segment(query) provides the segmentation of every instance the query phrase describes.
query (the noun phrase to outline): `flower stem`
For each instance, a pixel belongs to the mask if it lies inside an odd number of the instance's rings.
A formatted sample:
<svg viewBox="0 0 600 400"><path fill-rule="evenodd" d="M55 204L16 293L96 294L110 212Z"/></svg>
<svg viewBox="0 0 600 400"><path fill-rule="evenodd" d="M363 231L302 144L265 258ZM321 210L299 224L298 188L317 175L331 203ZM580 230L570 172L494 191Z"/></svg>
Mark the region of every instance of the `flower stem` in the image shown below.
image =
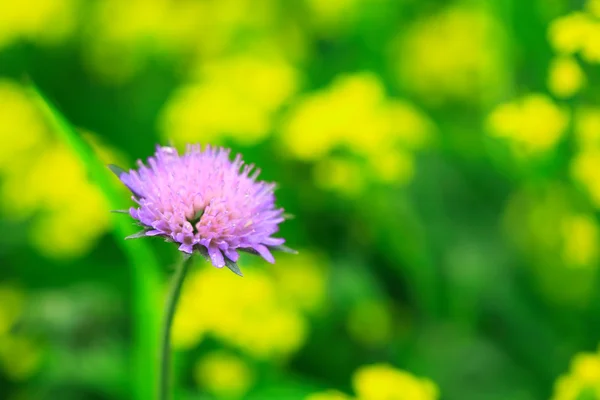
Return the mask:
<svg viewBox="0 0 600 400"><path fill-rule="evenodd" d="M171 287L166 300L165 307L161 338L160 363L159 392L159 400L170 400L170 387L171 353L171 330L173 319L180 294L183 282L190 264L191 255L184 255L184 257L177 267L172 282Z"/></svg>

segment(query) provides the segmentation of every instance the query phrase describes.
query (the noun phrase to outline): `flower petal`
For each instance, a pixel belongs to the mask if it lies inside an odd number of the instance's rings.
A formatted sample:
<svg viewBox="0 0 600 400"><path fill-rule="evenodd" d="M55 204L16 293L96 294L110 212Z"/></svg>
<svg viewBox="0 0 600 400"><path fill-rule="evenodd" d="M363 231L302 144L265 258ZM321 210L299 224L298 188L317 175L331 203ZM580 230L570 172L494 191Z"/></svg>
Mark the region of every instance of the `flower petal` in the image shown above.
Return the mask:
<svg viewBox="0 0 600 400"><path fill-rule="evenodd" d="M225 265L225 261L223 255L221 251L218 247L212 245L208 247L209 258L210 257L212 264L216 267L221 268Z"/></svg>
<svg viewBox="0 0 600 400"><path fill-rule="evenodd" d="M263 245L254 245L253 248L258 252L260 256L270 263L274 263L275 261L273 256L267 247Z"/></svg>

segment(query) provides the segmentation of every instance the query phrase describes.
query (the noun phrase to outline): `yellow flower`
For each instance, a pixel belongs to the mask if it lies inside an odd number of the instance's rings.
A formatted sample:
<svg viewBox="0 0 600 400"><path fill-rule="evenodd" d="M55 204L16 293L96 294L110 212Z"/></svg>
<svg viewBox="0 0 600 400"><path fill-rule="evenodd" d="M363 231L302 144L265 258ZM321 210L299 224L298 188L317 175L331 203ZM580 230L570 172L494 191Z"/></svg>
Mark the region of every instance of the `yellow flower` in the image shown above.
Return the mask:
<svg viewBox="0 0 600 400"><path fill-rule="evenodd" d="M577 400L583 398L596 398L600 397L600 358L598 353L579 353L573 359L568 373L558 378L555 384L552 400Z"/></svg>
<svg viewBox="0 0 600 400"><path fill-rule="evenodd" d="M70 257L82 255L92 247L101 235L108 230L110 221L105 198L97 187L90 182L84 165L67 147L58 143L43 117L29 98L26 91L20 86L9 81L0 81L0 117L3 121L0 131L3 145L0 151L0 173L3 177L0 193L0 207L13 218L17 219L34 216L29 234L33 245L45 255L53 257ZM105 156L111 156L113 151L96 142L95 146Z"/></svg>
<svg viewBox="0 0 600 400"><path fill-rule="evenodd" d="M196 364L194 377L200 388L220 398L231 399L240 399L244 396L254 383L254 374L248 365L240 358L232 354L224 352L213 352L201 358Z"/></svg>
<svg viewBox="0 0 600 400"><path fill-rule="evenodd" d="M306 312L317 312L325 303L327 275L325 270L326 265L325 260L321 256L305 250L295 255L280 255L276 263L272 267L277 289L290 305Z"/></svg>
<svg viewBox="0 0 600 400"><path fill-rule="evenodd" d="M457 100L469 102L494 99L502 89L506 79L504 64L504 33L501 26L489 12L482 8L451 7L438 13L419 20L403 32L395 46L394 52L396 59L398 77L402 86L407 88L428 102L436 105L448 100Z"/></svg>
<svg viewBox="0 0 600 400"><path fill-rule="evenodd" d="M310 22L325 31L331 33L335 33L348 27L352 24L358 15L360 3L364 0L331 0L327 1L315 0L304 0L311 14Z"/></svg>
<svg viewBox="0 0 600 400"><path fill-rule="evenodd" d="M25 307L25 294L20 290L14 286L4 284L0 286L0 364L8 377L14 380L23 380L31 376L38 368L40 364L42 356L42 352L39 346L28 338L12 331L15 325L21 317Z"/></svg>
<svg viewBox="0 0 600 400"><path fill-rule="evenodd" d="M589 35L589 31L593 22L588 15L581 12L574 12L554 20L551 24L548 31L548 38L551 44L557 52L568 55L573 54L581 50Z"/></svg>
<svg viewBox="0 0 600 400"><path fill-rule="evenodd" d="M404 184L409 182L414 177L414 163L412 154L402 151L391 151L383 151L379 156L374 156L368 159L374 174L380 181L387 183L397 183Z"/></svg>
<svg viewBox="0 0 600 400"><path fill-rule="evenodd" d="M600 149L595 149L591 149L582 151L573 159L571 166L571 175L573 179L583 186L583 187L588 193L595 207L600 208L600 181L597 177L597 173L600 169Z"/></svg>
<svg viewBox="0 0 600 400"><path fill-rule="evenodd" d="M439 398L439 392L437 386L430 379L416 377L405 371L393 367L387 364L375 364L360 367L354 374L352 378L352 383L357 400L435 400ZM324 392L316 393L305 398L305 400L351 400L351 398L340 392L333 390Z"/></svg>
<svg viewBox="0 0 600 400"><path fill-rule="evenodd" d="M279 285L280 270L273 276L263 270L250 268L244 270L244 280L231 274L223 274L219 269L205 268L191 274L186 280L174 322L173 333L173 343L180 348L189 348L195 346L206 333L233 346L258 359L279 359L284 358L296 351L305 340L308 322L302 311L303 307L311 307L313 302L321 301L295 294L286 293L287 284ZM282 268L286 267L286 258L278 261ZM316 292L323 290L316 287ZM315 279L309 277L309 282ZM226 309L226 314L220 311Z"/></svg>
<svg viewBox="0 0 600 400"><path fill-rule="evenodd" d="M589 215L572 215L565 217L562 224L563 244L563 255L566 265L577 267L589 267L595 264L598 259L598 241L600 237L597 224Z"/></svg>
<svg viewBox="0 0 600 400"><path fill-rule="evenodd" d="M240 33L260 32L262 38L270 34L277 39L282 32L279 26L277 3L273 0L230 0L208 1L184 0L134 0L130 1L106 0L97 3L93 9L93 18L85 33L86 44L83 48L85 62L90 70L108 81L118 84L128 80L140 70L152 55L159 57L188 57L197 55L204 61L222 56L237 47ZM267 40L275 41L268 36Z"/></svg>
<svg viewBox="0 0 600 400"><path fill-rule="evenodd" d="M70 34L76 25L77 8L80 3L76 0L30 0L26 2L4 2L0 14L0 49L21 38L32 40L42 44L53 44L63 39Z"/></svg>
<svg viewBox="0 0 600 400"><path fill-rule="evenodd" d="M357 370L353 377L353 384L354 390L358 398L362 400L433 400L438 399L439 395L437 386L430 380L423 378L418 378L405 371L396 369L389 365L381 364L364 366Z"/></svg>
<svg viewBox="0 0 600 400"><path fill-rule="evenodd" d="M0 127L0 138L2 142L0 149L0 174L5 173L10 169L24 167L34 155L43 150L48 134L46 126L40 117L39 112L31 102L21 86L9 80L0 79L0 119L2 123Z"/></svg>
<svg viewBox="0 0 600 400"><path fill-rule="evenodd" d="M282 133L282 142L288 152L296 158L316 163L313 173L316 184L324 189L333 190L349 196L357 196L366 186L368 174L364 174L364 161L369 166L370 177L379 182L405 184L413 177L413 152L424 148L432 141L433 125L428 117L408 102L387 98L382 82L373 73L359 73L337 77L329 87L308 95L295 105L284 121ZM352 154L347 156L331 155L337 150L345 150Z"/></svg>
<svg viewBox="0 0 600 400"><path fill-rule="evenodd" d="M594 283L597 275L598 249L597 238L598 234L598 226L592 213L578 210L571 202L573 195L571 186L553 185L541 186L536 184L525 188L513 195L508 204L505 214L505 221L508 237L513 240L530 262L526 266L531 269L532 276L541 293L552 303L577 307L588 307L594 292Z"/></svg>
<svg viewBox="0 0 600 400"><path fill-rule="evenodd" d="M510 141L516 154L522 152L528 155L547 152L553 149L562 137L568 125L568 114L554 103L546 96L538 94L530 94L521 99L501 105L495 108L489 116L487 122L487 126L490 133L495 136L504 138Z"/></svg>
<svg viewBox="0 0 600 400"><path fill-rule="evenodd" d="M600 109L591 107L584 107L576 111L574 125L575 123L575 132L579 146L585 149L589 146L594 147L600 147Z"/></svg>
<svg viewBox="0 0 600 400"><path fill-rule="evenodd" d="M12 328L21 314L24 304L24 294L19 290L13 286L3 284L0 288L0 336L6 335Z"/></svg>
<svg viewBox="0 0 600 400"><path fill-rule="evenodd" d="M42 360L42 352L40 348L36 343L29 339L21 336L11 335L0 337L0 362L3 364L4 370L9 377L14 380L24 380L30 377L38 368Z"/></svg>
<svg viewBox="0 0 600 400"><path fill-rule="evenodd" d="M600 18L600 0L587 0L586 3L586 10L592 15L597 18Z"/></svg>
<svg viewBox="0 0 600 400"><path fill-rule="evenodd" d="M562 57L556 58L551 62L549 69L548 82L549 89L552 93L559 97L565 98L570 97L577 93L585 83L585 77L580 67L574 58L570 57Z"/></svg>
<svg viewBox="0 0 600 400"><path fill-rule="evenodd" d="M277 111L296 91L298 81L297 72L290 65L280 60L246 56L239 56L205 65L199 72L198 81L182 88L169 99L159 120L160 129L166 140L172 140L177 144L196 142L222 143L227 138L243 144L254 144L264 139L272 130L273 119Z"/></svg>

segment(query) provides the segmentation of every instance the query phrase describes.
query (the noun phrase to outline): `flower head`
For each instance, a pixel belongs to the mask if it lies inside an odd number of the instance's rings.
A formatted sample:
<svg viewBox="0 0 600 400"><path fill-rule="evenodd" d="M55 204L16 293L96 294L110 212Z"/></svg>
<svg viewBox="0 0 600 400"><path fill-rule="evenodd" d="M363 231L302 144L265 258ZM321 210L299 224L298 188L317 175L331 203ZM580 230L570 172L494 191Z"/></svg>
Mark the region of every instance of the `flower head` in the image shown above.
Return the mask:
<svg viewBox="0 0 600 400"><path fill-rule="evenodd" d="M144 227L143 231L130 237L161 236L166 239L180 244L179 249L187 254L197 250L209 258L213 265L220 268L226 266L240 274L236 264L240 250L260 255L266 260L273 263L272 249L289 250L283 246L284 239L271 237L279 230L278 225L284 220L283 209L275 207L274 184L256 180L260 171L252 165L245 165L238 153L234 160L230 160L230 150L207 146L203 151L199 145L188 145L185 154L181 155L172 147L158 147L155 155L147 159L147 166L140 160L136 170L125 171L113 166L111 168L132 193L137 206L130 208L129 214Z"/></svg>

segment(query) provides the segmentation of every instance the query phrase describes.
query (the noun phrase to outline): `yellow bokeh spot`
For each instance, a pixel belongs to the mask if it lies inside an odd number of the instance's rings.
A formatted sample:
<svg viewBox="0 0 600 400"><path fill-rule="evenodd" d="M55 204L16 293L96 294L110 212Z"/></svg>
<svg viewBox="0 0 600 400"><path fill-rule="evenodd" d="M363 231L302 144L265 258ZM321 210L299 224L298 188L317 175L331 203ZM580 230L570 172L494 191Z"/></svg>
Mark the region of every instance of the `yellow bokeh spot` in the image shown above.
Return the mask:
<svg viewBox="0 0 600 400"><path fill-rule="evenodd" d="M196 142L222 143L228 139L248 145L262 141L272 130L273 118L281 106L295 93L298 83L297 71L282 60L260 58L247 56L239 56L204 65L198 73L198 82L183 87L168 100L159 121L161 131L166 140L172 140L177 144Z"/></svg>
<svg viewBox="0 0 600 400"><path fill-rule="evenodd" d="M380 181L387 183L393 183L404 184L410 181L414 175L414 163L412 154L401 151L388 151L379 155L379 156L370 158L369 160L373 173L377 176Z"/></svg>
<svg viewBox="0 0 600 400"><path fill-rule="evenodd" d="M423 147L429 142L433 128L428 118L415 107L408 103L387 98L383 85L377 76L371 73L360 73L338 77L328 88L315 92L301 100L292 110L284 123L282 140L288 151L294 156L303 160L316 160L323 157L336 148L344 147L363 157L376 157L381 152L389 149L396 145L403 145L411 150Z"/></svg>
<svg viewBox="0 0 600 400"><path fill-rule="evenodd" d="M553 394L550 400L571 400L600 398L600 357L598 353L580 353L575 356L571 362L570 369L565 375L559 377L555 382Z"/></svg>
<svg viewBox="0 0 600 400"><path fill-rule="evenodd" d="M253 385L254 379L254 374L248 365L241 359L235 355L224 352L213 352L201 358L196 364L194 376L199 387L220 398L231 399L241 399Z"/></svg>
<svg viewBox="0 0 600 400"><path fill-rule="evenodd" d="M569 119L567 112L559 107L549 97L539 94L531 94L522 98L496 107L489 116L487 122L488 130L492 135L506 139L510 142L515 153L529 155L547 152L553 149L562 137L567 127Z"/></svg>
<svg viewBox="0 0 600 400"><path fill-rule="evenodd" d="M284 358L296 351L305 340L307 327L306 317L302 313L301 306L312 306L311 302L316 300L310 298L292 297L300 302L291 301L290 294L285 293L286 286L279 286L278 275L273 276L260 269L250 266L244 269L244 280L227 271L211 268L203 268L191 274L186 280L175 318L173 330L173 342L177 348L189 348L195 346L205 335L209 335L233 346L258 359L275 359ZM309 282L316 279L309 277Z"/></svg>
<svg viewBox="0 0 600 400"><path fill-rule="evenodd" d="M427 116L409 102L387 98L382 82L375 74L365 72L337 77L329 87L315 92L301 99L292 109L283 123L282 140L285 149L293 156L301 160L316 162L313 172L316 184L322 188L336 191L349 196L356 196L366 187L367 177L379 182L405 184L413 178L413 152L422 149L431 143L434 130L433 124ZM338 150L348 151L352 156L331 156Z"/></svg>
<svg viewBox="0 0 600 400"><path fill-rule="evenodd" d="M0 208L12 218L19 219L34 216L29 233L32 244L45 255L58 258L79 256L87 252L110 226L108 206L102 192L90 181L83 162L69 148L57 142L53 132L23 87L9 80L2 80L0 84L0 117L3 122L0 128L0 137L3 143L0 150L0 174L2 181L0 188ZM83 136L88 139L104 161L112 161L114 152L88 133Z"/></svg>
<svg viewBox="0 0 600 400"><path fill-rule="evenodd" d="M41 119L38 111L29 99L22 87L9 80L0 80L0 119L2 123L0 127L0 138L2 142L0 149L0 174L5 173L10 168L20 168L39 151L41 151L48 136L47 128Z"/></svg>
<svg viewBox="0 0 600 400"><path fill-rule="evenodd" d="M27 39L43 44L52 44L62 40L70 34L75 27L76 23L77 9L80 3L76 0L30 0L26 2L3 2L0 14L0 49L20 39Z"/></svg>
<svg viewBox="0 0 600 400"><path fill-rule="evenodd" d="M567 265L577 267L589 267L597 261L598 257L598 240L600 239L597 224L590 216L584 215L572 215L564 218L562 225L563 245L563 259Z"/></svg>
<svg viewBox="0 0 600 400"><path fill-rule="evenodd" d="M414 92L430 103L437 104L448 100L475 101L493 99L498 94L506 80L503 64L504 33L499 23L484 9L457 7L452 7L418 21L408 28L399 39L396 51L398 76L402 85Z"/></svg>
<svg viewBox="0 0 600 400"><path fill-rule="evenodd" d="M326 286L327 280L325 259L318 255L307 251L303 251L295 255L281 255L277 258L277 262L272 268L276 282L277 289L290 305L306 312L317 312L322 308L326 297Z"/></svg>
<svg viewBox="0 0 600 400"><path fill-rule="evenodd" d="M600 18L600 0L587 0L585 6L587 11L592 15L597 18Z"/></svg>
<svg viewBox="0 0 600 400"><path fill-rule="evenodd" d="M562 54L573 54L582 49L593 21L586 14L579 12L574 12L554 20L550 25L548 32L548 37L551 44L556 51Z"/></svg>
<svg viewBox="0 0 600 400"><path fill-rule="evenodd" d="M550 65L548 79L548 86L551 92L557 96L563 98L567 98L572 96L577 93L581 89L585 82L585 77L581 68L575 59L571 57L561 57L553 60Z"/></svg>
<svg viewBox="0 0 600 400"><path fill-rule="evenodd" d="M0 337L8 333L14 325L22 312L24 300L24 294L19 290L13 286L3 284L0 288Z"/></svg>
<svg viewBox="0 0 600 400"><path fill-rule="evenodd" d="M12 335L0 337L0 360L6 373L11 379L21 381L26 379L36 372L42 360L42 352L39 346L32 341L24 337Z"/></svg>
<svg viewBox="0 0 600 400"><path fill-rule="evenodd" d="M583 151L577 154L573 160L571 166L571 175L588 193L592 202L596 208L600 208L600 181L597 174L600 169L600 149L591 148L591 149Z"/></svg>
<svg viewBox="0 0 600 400"><path fill-rule="evenodd" d="M319 28L327 32L334 33L349 27L358 15L360 3L364 0L331 0L327 1L315 0L304 0L311 15L310 21Z"/></svg>
<svg viewBox="0 0 600 400"><path fill-rule="evenodd" d="M600 63L600 22L596 21L589 25L584 40L581 51L581 55L582 59L590 63Z"/></svg>
<svg viewBox="0 0 600 400"><path fill-rule="evenodd" d="M353 377L353 385L356 396L362 400L434 400L439 398L439 394L437 386L430 380L416 377L405 371L397 369L389 365L383 364L374 364L376 365L363 366L356 371Z"/></svg>
<svg viewBox="0 0 600 400"><path fill-rule="evenodd" d="M600 147L600 108L586 107L576 111L574 118L575 132L579 146L585 149L589 146L594 147Z"/></svg>

